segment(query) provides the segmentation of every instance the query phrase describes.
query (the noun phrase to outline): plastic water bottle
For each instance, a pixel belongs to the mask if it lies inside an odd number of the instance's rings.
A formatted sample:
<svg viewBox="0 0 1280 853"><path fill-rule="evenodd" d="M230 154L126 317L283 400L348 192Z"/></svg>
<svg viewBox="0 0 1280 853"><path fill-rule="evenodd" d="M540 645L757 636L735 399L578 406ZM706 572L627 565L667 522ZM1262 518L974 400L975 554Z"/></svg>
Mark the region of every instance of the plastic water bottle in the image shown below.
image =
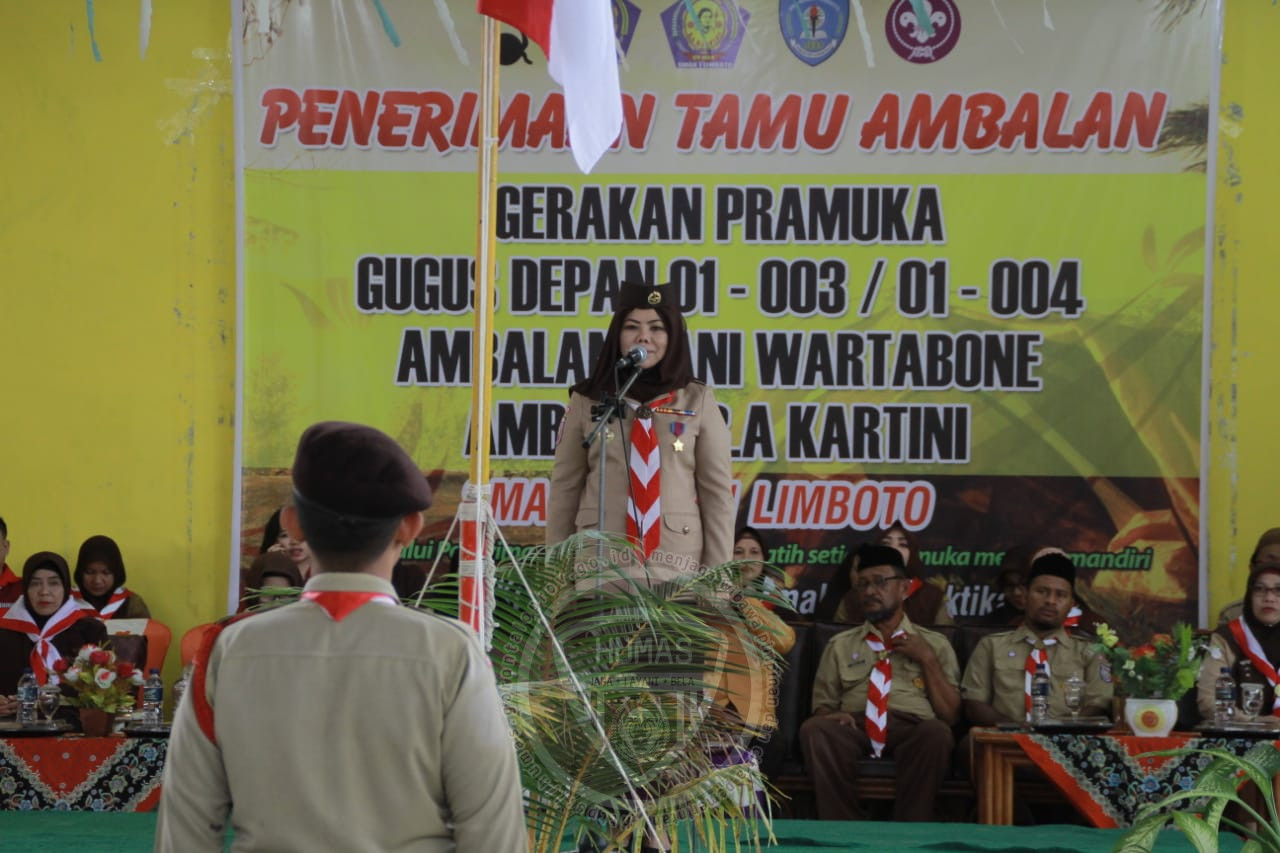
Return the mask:
<svg viewBox="0 0 1280 853"><path fill-rule="evenodd" d="M18 711L17 720L19 725L23 727L35 726L37 719L37 705L39 686L31 668L27 668L17 684Z"/></svg>
<svg viewBox="0 0 1280 853"><path fill-rule="evenodd" d="M164 692L164 685L158 669L152 668L143 684L143 702L142 706L143 716L143 725L151 727L158 727L162 721L162 708Z"/></svg>
<svg viewBox="0 0 1280 853"><path fill-rule="evenodd" d="M173 715L176 720L176 718L179 706L186 691L188 686L189 680L190 664L182 670L179 678L175 682L172 689L173 699Z"/></svg>
<svg viewBox="0 0 1280 853"><path fill-rule="evenodd" d="M1037 664L1036 671L1032 678L1031 685L1031 722L1040 723L1048 719L1049 707L1049 698L1051 690L1051 680L1046 668L1045 664Z"/></svg>
<svg viewBox="0 0 1280 853"><path fill-rule="evenodd" d="M1220 668L1220 673L1215 683L1215 703L1214 722L1221 724L1230 722L1234 716L1235 708L1235 683L1231 676L1228 668L1224 666Z"/></svg>

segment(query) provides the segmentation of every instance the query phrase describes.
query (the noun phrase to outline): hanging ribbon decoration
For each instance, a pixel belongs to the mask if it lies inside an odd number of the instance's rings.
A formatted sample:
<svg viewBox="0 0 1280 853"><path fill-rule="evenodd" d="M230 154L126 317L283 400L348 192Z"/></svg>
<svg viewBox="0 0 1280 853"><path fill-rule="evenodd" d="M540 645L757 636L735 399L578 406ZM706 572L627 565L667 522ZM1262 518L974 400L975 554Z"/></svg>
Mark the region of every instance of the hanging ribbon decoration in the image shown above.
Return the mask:
<svg viewBox="0 0 1280 853"><path fill-rule="evenodd" d="M394 47L400 47L401 43L400 39L394 25L385 9L381 0L373 0L376 9L380 18L383 28Z"/></svg>
<svg viewBox="0 0 1280 853"><path fill-rule="evenodd" d="M139 54L141 59L145 59L148 48L151 29L152 5L152 0L141 0L140 22L139 23L140 27Z"/></svg>
<svg viewBox="0 0 1280 853"><path fill-rule="evenodd" d="M102 62L102 58L100 50L96 40L95 25L95 13L93 0L86 0L86 10L89 36L90 34L92 52L96 62Z"/></svg>
<svg viewBox="0 0 1280 853"><path fill-rule="evenodd" d="M925 5L925 0L910 0L913 9L920 29L928 38L932 38L935 33L931 22L929 18L929 12Z"/></svg>

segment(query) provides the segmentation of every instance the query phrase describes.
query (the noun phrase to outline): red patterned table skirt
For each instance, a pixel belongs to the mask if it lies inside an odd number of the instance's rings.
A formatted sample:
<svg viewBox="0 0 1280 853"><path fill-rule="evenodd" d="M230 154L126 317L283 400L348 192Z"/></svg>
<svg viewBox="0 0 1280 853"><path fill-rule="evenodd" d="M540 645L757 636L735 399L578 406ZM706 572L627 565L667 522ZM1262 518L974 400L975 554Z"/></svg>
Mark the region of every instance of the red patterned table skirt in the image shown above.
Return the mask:
<svg viewBox="0 0 1280 853"><path fill-rule="evenodd" d="M0 738L0 810L148 811L153 810L159 802L161 776L167 750L167 739L111 737L95 738L74 737Z"/></svg>
<svg viewBox="0 0 1280 853"><path fill-rule="evenodd" d="M1221 749L1241 756L1259 741L1251 739L1204 737L1176 734L1163 738L1118 735L1036 734L1015 734L1014 738L1028 756L1095 827L1108 828L1130 826L1143 805L1160 800L1174 792L1189 789L1211 758L1201 754L1177 756L1147 756L1143 753L1174 749Z"/></svg>

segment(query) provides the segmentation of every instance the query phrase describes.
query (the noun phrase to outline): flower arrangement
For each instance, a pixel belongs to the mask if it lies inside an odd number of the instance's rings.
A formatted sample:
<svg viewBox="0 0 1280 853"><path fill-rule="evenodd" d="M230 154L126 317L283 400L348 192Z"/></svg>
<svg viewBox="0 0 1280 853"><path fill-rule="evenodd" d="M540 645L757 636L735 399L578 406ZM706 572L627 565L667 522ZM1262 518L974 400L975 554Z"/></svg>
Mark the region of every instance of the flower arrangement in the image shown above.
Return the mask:
<svg viewBox="0 0 1280 853"><path fill-rule="evenodd" d="M1172 634L1155 634L1149 643L1129 648L1120 643L1118 635L1106 623L1096 626L1098 641L1093 648L1109 663L1114 680L1123 696L1137 698L1178 699L1195 684L1206 647L1205 639L1195 636L1191 627L1185 623L1175 624Z"/></svg>
<svg viewBox="0 0 1280 853"><path fill-rule="evenodd" d="M74 690L75 698L66 700L69 705L84 708L94 708L113 714L129 711L134 705L136 688L143 683L142 673L134 664L124 661L118 662L114 652L96 645L89 644L82 647L72 663L62 658L55 663L54 668L62 684Z"/></svg>

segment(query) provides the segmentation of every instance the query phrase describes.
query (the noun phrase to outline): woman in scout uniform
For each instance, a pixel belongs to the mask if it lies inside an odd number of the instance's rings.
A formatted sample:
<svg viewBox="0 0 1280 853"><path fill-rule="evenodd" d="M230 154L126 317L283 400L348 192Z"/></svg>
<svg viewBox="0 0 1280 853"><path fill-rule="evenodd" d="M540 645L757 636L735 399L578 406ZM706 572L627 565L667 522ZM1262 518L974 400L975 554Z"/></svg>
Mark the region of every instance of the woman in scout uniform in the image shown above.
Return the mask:
<svg viewBox="0 0 1280 853"><path fill-rule="evenodd" d="M557 544L576 532L598 527L599 491L599 447L582 445L594 428L592 406L621 389L633 368L617 368L618 360L638 346L648 352L626 397L623 419L609 424L597 440L605 441L607 482L604 500L604 529L630 537L650 581L668 581L705 566L717 566L732 559L733 520L729 432L711 388L694 379L687 330L671 286L623 283L600 357L588 377L571 388L570 401L563 420L552 472L546 537L548 544Z"/></svg>
<svg viewBox="0 0 1280 853"><path fill-rule="evenodd" d="M92 607L96 615L102 619L142 619L150 617L149 609L141 596L126 587L126 573L120 549L114 540L104 535L96 535L88 538L81 546L73 576L76 587L75 597Z"/></svg>
<svg viewBox="0 0 1280 853"><path fill-rule="evenodd" d="M1250 568L1241 614L1218 627L1213 633L1208 651L1202 662L1197 688L1197 706L1201 717L1206 720L1214 719L1216 681L1225 666L1239 685L1242 675L1240 667L1248 660L1255 676L1249 680L1263 684L1263 701L1257 720L1280 728L1280 674L1277 670L1280 666L1280 560L1265 559ZM1235 712L1240 719L1250 720L1238 706Z"/></svg>

